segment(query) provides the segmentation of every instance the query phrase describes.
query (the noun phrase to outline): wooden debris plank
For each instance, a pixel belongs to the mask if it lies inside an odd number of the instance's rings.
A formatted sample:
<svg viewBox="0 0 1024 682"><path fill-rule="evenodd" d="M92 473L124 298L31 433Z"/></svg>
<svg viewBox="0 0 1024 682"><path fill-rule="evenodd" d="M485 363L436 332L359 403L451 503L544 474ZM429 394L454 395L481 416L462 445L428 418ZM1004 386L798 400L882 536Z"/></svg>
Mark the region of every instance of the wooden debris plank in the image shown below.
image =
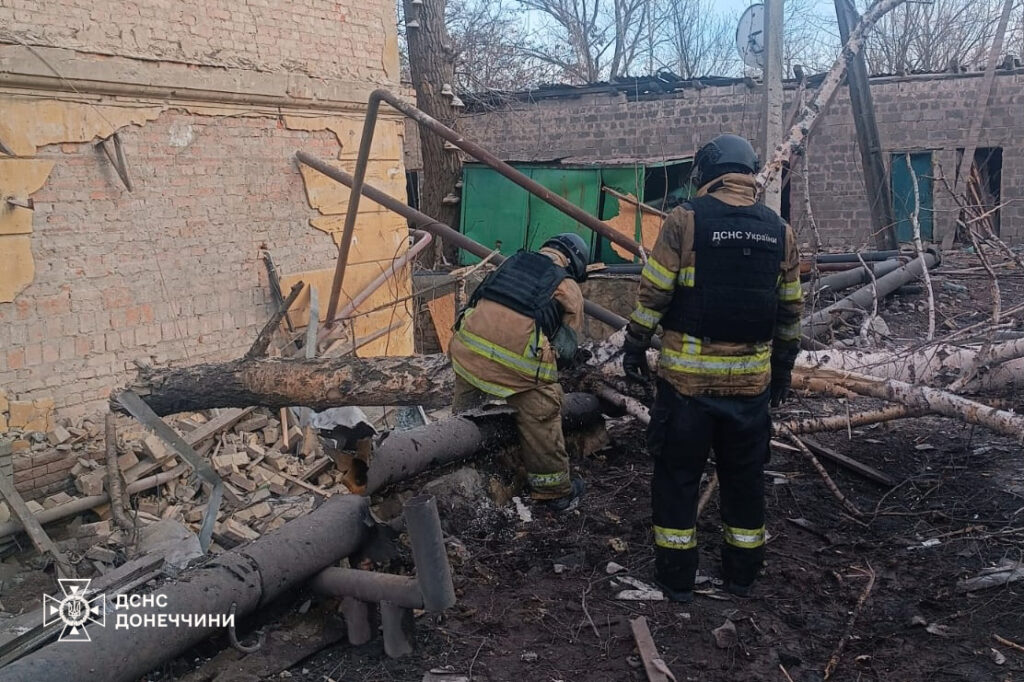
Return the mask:
<svg viewBox="0 0 1024 682"><path fill-rule="evenodd" d="M630 624L649 682L675 682L676 678L671 672L659 654L645 617L641 616L630 620Z"/></svg>
<svg viewBox="0 0 1024 682"><path fill-rule="evenodd" d="M447 295L436 298L427 302L429 313L435 328L442 353L446 353L450 342L453 336L453 328L455 321L455 293L453 292Z"/></svg>
<svg viewBox="0 0 1024 682"><path fill-rule="evenodd" d="M800 437L806 446L817 455L831 461L872 481L888 487L894 487L899 483L893 477L885 473L848 456L826 447L817 442L805 436Z"/></svg>
<svg viewBox="0 0 1024 682"><path fill-rule="evenodd" d="M219 416L211 420L200 427L184 436L185 442L194 447L203 441L218 433L231 427L245 417L252 413L257 408L253 407L246 408L233 408L224 410Z"/></svg>
<svg viewBox="0 0 1024 682"><path fill-rule="evenodd" d="M314 461L306 472L302 474L301 479L306 481L310 481L328 469L332 465L333 461L330 457L325 456Z"/></svg>
<svg viewBox="0 0 1024 682"><path fill-rule="evenodd" d="M256 468L266 471L267 475L272 477L276 475L288 481L317 494L327 497L329 497L333 494L332 491L326 490L311 484L299 478L283 472L273 472L265 469L261 466Z"/></svg>
<svg viewBox="0 0 1024 682"><path fill-rule="evenodd" d="M34 546L42 553L49 553L55 561L59 575L64 578L73 578L78 577L71 564L46 533L37 519L28 508L23 498L15 489L11 480L4 476L0 476L0 494L6 500L11 511L21 522L25 531L29 536Z"/></svg>

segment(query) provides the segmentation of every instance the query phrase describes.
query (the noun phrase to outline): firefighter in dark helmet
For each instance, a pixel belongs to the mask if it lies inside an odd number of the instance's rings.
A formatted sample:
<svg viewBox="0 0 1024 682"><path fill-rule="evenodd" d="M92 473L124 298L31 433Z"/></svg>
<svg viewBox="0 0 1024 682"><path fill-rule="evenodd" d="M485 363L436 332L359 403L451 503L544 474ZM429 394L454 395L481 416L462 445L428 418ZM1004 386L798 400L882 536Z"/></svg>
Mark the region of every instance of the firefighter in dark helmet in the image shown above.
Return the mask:
<svg viewBox="0 0 1024 682"><path fill-rule="evenodd" d="M507 259L481 283L458 318L449 351L455 374L453 411L460 412L499 397L516 409L516 421L520 437L522 460L533 499L554 512L574 510L584 487L582 479L571 478L561 422L562 389L558 381L558 369L573 364L578 356L578 340L582 327L584 301L579 285L586 279L589 247L579 235L565 232L545 241L537 252L521 251Z"/></svg>
<svg viewBox="0 0 1024 682"><path fill-rule="evenodd" d="M648 433L648 448L653 459L652 504L657 579L671 599L691 601L698 563L696 516L699 484L710 449L714 451L719 480L723 529L722 570L727 590L745 597L763 564L765 534L763 467L768 458L771 427L769 408L785 401L799 344L802 306L798 253L794 232L775 212L755 201L758 159L748 140L734 135L719 135L699 150L693 164L693 185L699 188L694 198L669 213L642 273L637 304L627 328L623 365L628 378L643 379L650 375L645 352L658 325L663 329L656 395Z"/></svg>

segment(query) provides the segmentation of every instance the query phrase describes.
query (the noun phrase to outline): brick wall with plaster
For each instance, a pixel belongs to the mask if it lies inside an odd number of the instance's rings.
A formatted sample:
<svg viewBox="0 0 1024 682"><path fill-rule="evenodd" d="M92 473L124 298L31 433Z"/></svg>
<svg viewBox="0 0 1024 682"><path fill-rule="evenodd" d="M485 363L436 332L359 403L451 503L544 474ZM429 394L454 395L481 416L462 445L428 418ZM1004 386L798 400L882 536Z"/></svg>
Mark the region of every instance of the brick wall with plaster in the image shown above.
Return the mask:
<svg viewBox="0 0 1024 682"><path fill-rule="evenodd" d="M147 2L133 13L116 3L62 3L52 6L16 2L0 7L0 142L11 155L0 153L0 370L0 431L49 431L57 422L103 411L111 390L126 382L136 361L181 364L238 357L249 345L273 308L261 248L269 249L283 277L285 290L296 279L317 285L323 318L336 254L336 239L347 204L348 190L296 165L292 155L300 149L352 169L367 95L374 87L398 85L393 3L378 0L362 3L255 1L240 10L229 2ZM407 247L406 225L400 218L363 202L341 303L368 283ZM411 292L407 272L364 303L354 325L356 338L392 325L393 332L360 349L359 355L412 353L412 321L408 304L385 305ZM14 458L15 484L31 498L62 486L75 459L50 451L39 454L19 443ZM383 116L377 130L368 180L404 199L401 121ZM118 132L135 189L129 192L97 142ZM302 325L308 318L308 288L298 300L293 320Z"/></svg>

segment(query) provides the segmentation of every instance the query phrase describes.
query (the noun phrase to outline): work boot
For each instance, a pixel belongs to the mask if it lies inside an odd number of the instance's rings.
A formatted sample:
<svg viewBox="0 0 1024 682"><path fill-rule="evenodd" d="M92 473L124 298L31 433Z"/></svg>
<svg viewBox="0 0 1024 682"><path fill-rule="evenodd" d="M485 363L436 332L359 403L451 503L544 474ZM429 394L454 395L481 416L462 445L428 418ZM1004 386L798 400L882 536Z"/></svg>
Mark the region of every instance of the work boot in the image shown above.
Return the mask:
<svg viewBox="0 0 1024 682"><path fill-rule="evenodd" d="M537 503L542 508L551 512L558 514L564 513L575 510L579 505L580 499L585 490L586 485L583 479L578 477L574 477L571 482L571 492L565 496L548 500L543 500Z"/></svg>
<svg viewBox="0 0 1024 682"><path fill-rule="evenodd" d="M723 588L732 595L742 598L747 598L751 596L752 589L752 585L743 585L730 581L726 581Z"/></svg>
<svg viewBox="0 0 1024 682"><path fill-rule="evenodd" d="M681 603L691 603L694 598L694 593L690 590L681 590L675 589L658 580L657 584L667 599L674 602Z"/></svg>

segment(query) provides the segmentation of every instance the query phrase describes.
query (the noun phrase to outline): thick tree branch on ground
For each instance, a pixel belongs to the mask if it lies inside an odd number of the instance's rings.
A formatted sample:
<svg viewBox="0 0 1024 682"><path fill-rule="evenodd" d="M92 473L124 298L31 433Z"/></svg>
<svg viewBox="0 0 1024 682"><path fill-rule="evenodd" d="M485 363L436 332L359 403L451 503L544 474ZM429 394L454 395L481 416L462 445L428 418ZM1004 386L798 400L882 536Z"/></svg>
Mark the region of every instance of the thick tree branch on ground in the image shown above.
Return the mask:
<svg viewBox="0 0 1024 682"><path fill-rule="evenodd" d="M416 405L433 408L450 405L454 375L446 355L424 355L420 356L367 358L345 357L307 360L243 359L217 364L205 364L182 368L142 368L131 388L159 415L221 407L246 407L254 405L276 408L280 407L303 406L318 410L339 406ZM120 409L115 393L111 400L112 409Z"/></svg>

